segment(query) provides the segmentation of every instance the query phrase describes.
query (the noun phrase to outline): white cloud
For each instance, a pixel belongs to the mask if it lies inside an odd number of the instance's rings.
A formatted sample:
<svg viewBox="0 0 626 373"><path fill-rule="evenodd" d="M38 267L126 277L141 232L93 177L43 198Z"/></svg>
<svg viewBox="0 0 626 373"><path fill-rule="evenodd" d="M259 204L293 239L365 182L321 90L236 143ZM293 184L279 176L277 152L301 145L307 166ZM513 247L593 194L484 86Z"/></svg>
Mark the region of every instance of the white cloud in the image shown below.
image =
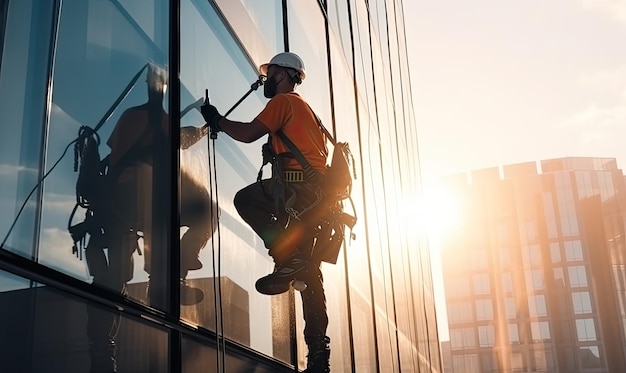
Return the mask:
<svg viewBox="0 0 626 373"><path fill-rule="evenodd" d="M14 175L20 172L29 172L34 174L38 172L39 171L35 168L28 168L23 166L19 166L8 164L0 164L0 175Z"/></svg>
<svg viewBox="0 0 626 373"><path fill-rule="evenodd" d="M615 19L622 22L626 22L626 1L622 0L581 0L580 2L583 8L589 10L597 10L606 13Z"/></svg>
<svg viewBox="0 0 626 373"><path fill-rule="evenodd" d="M44 265L51 267L65 273L83 280L87 280L88 274L85 259L81 260L72 253L72 249L73 243L71 237L67 231L57 228L47 228L42 230L41 235L39 251L39 262Z"/></svg>
<svg viewBox="0 0 626 373"><path fill-rule="evenodd" d="M58 212L67 212L71 211L76 203L76 199L75 195L64 194L52 193L46 193L44 197L44 208L49 209L53 209Z"/></svg>
<svg viewBox="0 0 626 373"><path fill-rule="evenodd" d="M591 85L604 86L615 86L620 88L624 86L624 82L626 82L626 64L625 64L614 69L608 70L604 70L596 71L592 73L585 75L581 77L581 82L585 84Z"/></svg>
<svg viewBox="0 0 626 373"><path fill-rule="evenodd" d="M575 113L561 123L561 128L572 128L572 129L584 127L584 128L607 129L623 126L626 121L626 105L620 105L609 107L601 107L596 104L592 104L587 107Z"/></svg>

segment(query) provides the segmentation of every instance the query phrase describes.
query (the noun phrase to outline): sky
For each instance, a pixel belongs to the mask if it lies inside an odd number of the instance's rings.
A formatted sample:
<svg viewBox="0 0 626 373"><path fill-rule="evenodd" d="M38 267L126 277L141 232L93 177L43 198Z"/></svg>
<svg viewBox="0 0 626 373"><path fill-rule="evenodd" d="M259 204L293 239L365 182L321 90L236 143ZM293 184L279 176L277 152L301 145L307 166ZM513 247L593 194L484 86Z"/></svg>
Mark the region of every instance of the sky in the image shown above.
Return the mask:
<svg viewBox="0 0 626 373"><path fill-rule="evenodd" d="M473 0L403 0L413 100L418 135L421 171L426 189L436 187L439 178L445 175L478 169L539 160L575 156L603 157L616 158L619 168L626 168L626 0ZM443 296L435 238L431 244L440 336L445 341L448 337Z"/></svg>

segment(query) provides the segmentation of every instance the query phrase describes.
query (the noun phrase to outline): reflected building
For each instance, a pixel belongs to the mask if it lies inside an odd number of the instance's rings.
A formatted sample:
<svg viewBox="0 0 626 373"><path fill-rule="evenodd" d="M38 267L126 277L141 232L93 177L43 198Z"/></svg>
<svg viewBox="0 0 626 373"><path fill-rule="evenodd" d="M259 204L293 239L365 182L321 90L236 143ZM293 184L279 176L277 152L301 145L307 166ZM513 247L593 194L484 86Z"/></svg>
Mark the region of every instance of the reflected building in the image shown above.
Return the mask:
<svg viewBox="0 0 626 373"><path fill-rule="evenodd" d="M459 199L460 227L442 243L444 276L448 315L453 372L568 372L626 372L625 354L624 237L625 189L623 173L613 158L593 158L571 157L495 167L452 176L447 180Z"/></svg>
<svg viewBox="0 0 626 373"><path fill-rule="evenodd" d="M112 356L119 372L292 372L305 367L306 359L300 296L295 290L273 297L257 294L253 283L275 267L258 237L239 216L232 203L235 192L254 181L261 165L261 140L251 144L236 143L227 136L189 138L204 122L197 106L207 90L212 104L234 120L250 122L265 106L262 90L251 92L240 106L234 106L259 77L258 67L279 52L293 51L305 60L307 80L297 89L339 141L348 142L356 160L352 196L357 223L335 264L323 263L331 343L332 372L442 372L427 242L399 212L419 193L420 179L417 137L410 87L402 1L172 0L0 0L0 204L4 210L0 217L0 371L15 372L83 372L112 371ZM85 240L74 240L68 231L84 220L93 204L77 203L76 190L83 125L91 128L102 159L111 153L112 144L136 153L134 173L120 176L132 186L115 205L129 208L110 221L125 221L113 243L99 236L100 226L85 228ZM203 216L201 231L211 235L196 259L184 257L190 230L189 196L217 214ZM154 99L149 72L159 71L157 87L161 94ZM113 132L117 124L127 132Z"/></svg>

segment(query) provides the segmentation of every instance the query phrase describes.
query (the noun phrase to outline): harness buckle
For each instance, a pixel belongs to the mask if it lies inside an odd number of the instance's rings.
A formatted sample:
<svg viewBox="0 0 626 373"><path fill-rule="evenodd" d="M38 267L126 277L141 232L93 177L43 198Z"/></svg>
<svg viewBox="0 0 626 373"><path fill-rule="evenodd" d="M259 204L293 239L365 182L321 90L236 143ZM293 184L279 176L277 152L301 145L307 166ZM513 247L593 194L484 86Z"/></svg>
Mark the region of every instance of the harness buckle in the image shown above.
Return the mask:
<svg viewBox="0 0 626 373"><path fill-rule="evenodd" d="M304 182L305 180L304 173L303 171L299 171L287 170L289 171L284 171L284 180L287 182Z"/></svg>

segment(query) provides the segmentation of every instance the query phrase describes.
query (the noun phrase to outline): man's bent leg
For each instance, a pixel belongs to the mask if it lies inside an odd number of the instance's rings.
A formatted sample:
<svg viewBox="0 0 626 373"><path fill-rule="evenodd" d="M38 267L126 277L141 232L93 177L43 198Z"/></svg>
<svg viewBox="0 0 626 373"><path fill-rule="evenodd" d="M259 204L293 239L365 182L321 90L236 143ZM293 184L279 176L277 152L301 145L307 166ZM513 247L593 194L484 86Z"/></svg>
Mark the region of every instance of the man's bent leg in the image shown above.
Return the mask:
<svg viewBox="0 0 626 373"><path fill-rule="evenodd" d="M257 234L264 242L266 248L270 249L270 255L272 254L271 249L272 245L280 236L284 229L286 222L286 218L285 214L277 212L272 191L270 180L261 180L263 181L249 185L237 192L234 198L234 204L239 214L242 218Z"/></svg>
<svg viewBox="0 0 626 373"><path fill-rule="evenodd" d="M200 250L204 248L214 232L217 230L217 215L218 213L216 204L212 201L208 192L204 186L197 182L186 172L181 172L181 209L180 224L189 228L181 240L181 278L188 270L197 270L202 268L202 264L199 259Z"/></svg>

